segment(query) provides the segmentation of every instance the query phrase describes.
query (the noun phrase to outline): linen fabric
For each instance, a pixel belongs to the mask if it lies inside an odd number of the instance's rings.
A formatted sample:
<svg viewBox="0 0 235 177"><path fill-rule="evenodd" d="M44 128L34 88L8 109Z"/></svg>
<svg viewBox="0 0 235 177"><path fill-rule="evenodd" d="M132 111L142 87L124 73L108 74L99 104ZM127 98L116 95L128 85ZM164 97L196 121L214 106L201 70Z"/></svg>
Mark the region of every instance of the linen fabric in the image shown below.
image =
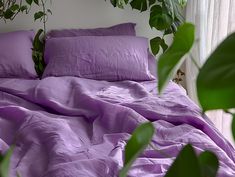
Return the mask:
<svg viewBox="0 0 235 177"><path fill-rule="evenodd" d="M138 81L153 80L154 78L150 73L148 69L148 42L146 38L129 36L79 36L81 37L61 38L54 38L47 40L45 50L45 59L47 66L43 74L43 78L50 76L74 76L97 80L117 81L126 80L133 80Z"/></svg>
<svg viewBox="0 0 235 177"><path fill-rule="evenodd" d="M34 63L32 57L32 43L34 36L34 32L32 31L15 31L17 32L1 33L0 34L0 77L3 78L36 78L37 76L36 72L34 68Z"/></svg>
<svg viewBox="0 0 235 177"><path fill-rule="evenodd" d="M136 24L134 23L122 23L124 24L120 24L113 26L105 28L84 29L71 29L55 30L51 30L47 35L47 39L51 38L66 37L86 36L108 36L123 35L134 36L136 35L135 28Z"/></svg>

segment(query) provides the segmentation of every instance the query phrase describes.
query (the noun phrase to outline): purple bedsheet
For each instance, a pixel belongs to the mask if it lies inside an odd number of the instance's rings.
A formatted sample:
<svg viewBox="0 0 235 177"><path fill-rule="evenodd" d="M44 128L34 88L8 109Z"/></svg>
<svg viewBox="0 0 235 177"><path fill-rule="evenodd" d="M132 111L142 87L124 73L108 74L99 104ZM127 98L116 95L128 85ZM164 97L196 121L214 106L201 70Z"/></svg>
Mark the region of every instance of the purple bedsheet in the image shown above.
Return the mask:
<svg viewBox="0 0 235 177"><path fill-rule="evenodd" d="M162 151L156 152L150 147L138 158L129 174L130 177L162 177L174 158L185 144L192 143L198 152L205 150L212 150L220 157L219 177L235 176L235 151L225 138L220 134L206 118L202 118L200 110L186 95L183 89L171 82L162 96L156 96L156 81L149 81L140 83L131 81L113 82L97 81L71 77L50 77L43 80L0 79L0 151L5 152L9 145L16 144L11 163L11 177L15 177L17 170L22 177L116 177L123 164L124 147L131 133L137 126L146 121L152 120L156 128L156 133L153 139L153 144Z"/></svg>

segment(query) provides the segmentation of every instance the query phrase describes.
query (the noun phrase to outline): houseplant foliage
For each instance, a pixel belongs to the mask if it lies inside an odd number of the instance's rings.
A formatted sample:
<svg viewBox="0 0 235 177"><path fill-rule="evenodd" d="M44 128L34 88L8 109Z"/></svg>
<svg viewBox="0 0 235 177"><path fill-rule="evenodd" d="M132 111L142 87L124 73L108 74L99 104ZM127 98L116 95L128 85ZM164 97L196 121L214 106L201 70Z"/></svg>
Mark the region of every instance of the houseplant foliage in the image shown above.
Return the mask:
<svg viewBox="0 0 235 177"><path fill-rule="evenodd" d="M43 29L40 29L37 33L34 40L33 45L33 60L35 64L35 69L40 78L41 77L45 67L44 58L43 60L44 44L44 39L46 32L46 24L48 17L49 14L52 14L51 10L46 8L46 6L47 0L0 0L0 19L4 20L5 22L14 20L16 16L22 13L24 13L29 14L29 10L30 12L32 6L36 5L36 6L40 9L33 14L34 21L40 20L43 24Z"/></svg>
<svg viewBox="0 0 235 177"><path fill-rule="evenodd" d="M0 177L8 177L9 170L10 158L13 152L13 147L9 149L5 154L6 155L2 155L0 152Z"/></svg>
<svg viewBox="0 0 235 177"><path fill-rule="evenodd" d="M165 41L165 36L171 34L175 35L177 31L179 26L183 24L185 20L183 14L182 15L183 9L187 4L187 0L110 0L111 4L115 7L123 8L127 5L130 5L132 8L137 10L141 12L145 11L149 11L150 15L149 16L149 23L150 27L158 31L162 31L162 35L161 36L157 36L151 39L150 43L152 54L156 56L158 54L159 54L161 50L163 53L168 49L168 46ZM172 80L178 84L182 83L182 78L185 74L181 69L177 69L177 77Z"/></svg>
<svg viewBox="0 0 235 177"><path fill-rule="evenodd" d="M150 15L149 22L150 27L163 32L163 36L157 36L154 38L150 40L151 49L153 54L156 55L160 52L160 48L161 49L165 52L168 47L165 41L165 36L169 34L175 34L179 26L184 23L184 18L182 14L182 10L185 5L186 5L187 1L188 0L110 0L111 4L115 7L123 8L127 5L130 5L132 8L137 10L141 12L149 10L150 11Z"/></svg>
<svg viewBox="0 0 235 177"><path fill-rule="evenodd" d="M157 55L162 47L163 53L158 60L158 79L159 83L158 88L160 94L162 92L169 81L177 72L185 59L184 56L189 54L194 42L194 25L190 24L183 24L184 20L181 13L181 8L185 6L188 0L110 0L110 1L114 7L124 8L128 3L134 9L141 11L139 12L150 10L150 14L149 25L157 30L163 31L163 37L158 36L150 40L151 49L153 54ZM214 51L205 64L200 70L197 81L197 88L199 100L203 110L205 111L210 110L221 109L232 115L234 119L232 123L232 130L235 138L235 114L228 109L235 108L235 86L234 84L235 74L234 70L235 66L235 51L232 49L235 44L235 34L232 34ZM186 177L194 175L196 177L215 177L218 169L218 159L214 153L206 151L196 157L193 147L188 145L182 149L182 150L166 174L167 177ZM148 136L144 133L149 131L150 127L141 125L142 128L137 128L128 143L132 145L126 146L126 152L131 152L128 148L137 146L136 142L131 140L140 137ZM169 49L165 42L164 37L168 34L174 34L174 40ZM132 166L126 162L123 169L129 168ZM121 170L120 176L123 177L128 174L123 174L123 170ZM142 147L140 147L139 155L142 151ZM133 158L138 157L134 153ZM145 127L145 132L141 129ZM132 158L132 163L135 161ZM192 171L187 171L188 168Z"/></svg>
<svg viewBox="0 0 235 177"><path fill-rule="evenodd" d="M159 58L158 67L159 90L159 93L163 91L168 82L173 76L184 60L183 56L189 53L194 41L194 25L186 23L182 25L183 21L180 9L186 4L187 0L110 0L113 6L122 8L129 3L133 8L142 12L150 9L150 26L163 31L163 37L158 36L150 41L151 47L154 54L157 54L161 47L165 53ZM235 76L234 67L235 69L235 52L233 48L235 44L235 33L231 35L214 51L200 70L197 81L197 89L200 103L204 111L218 109L222 109L233 116L235 120L235 115L230 109L235 109L235 93L234 95L235 86L234 82ZM219 163L216 155L206 150L197 156L194 149L191 145L186 145L181 151L166 174L166 177L216 177L217 172L219 167ZM43 21L44 29L39 30L34 41L34 60L39 70L36 70L39 74L43 72L43 59L44 43L42 39L45 34L46 28L45 28L48 15L52 11L45 9L45 1L30 0L20 1L8 0L9 1L0 0L0 17L5 21L12 20L20 13L27 13L34 3L43 9L34 14L34 19ZM120 177L125 177L132 164L138 156L146 147L151 141L154 132L154 128L152 124L148 122L137 128L128 142L125 148L125 165L120 173ZM11 148L4 156L0 155L0 177L8 177L9 162L13 149ZM173 43L169 48L165 43L164 36L168 34L174 34L174 39ZM234 138L235 136L235 121L233 121L232 127ZM26 5L22 4L26 1Z"/></svg>
<svg viewBox="0 0 235 177"><path fill-rule="evenodd" d="M235 109L235 103L234 105L235 95L234 93L235 87L234 81L235 77L234 67L235 69L235 53L234 49L235 41L235 33L233 33L224 40L210 56L200 70L197 79L197 90L200 103L204 111L220 109L224 110L233 116L232 132L235 139L235 113L230 109ZM184 56L190 53L190 48L192 47L194 39L194 25L187 23L181 26L176 34L172 45L165 53L160 56L158 63L158 76L159 84L158 88L159 92L163 92L164 87L173 76L179 67L181 63L185 60ZM216 177L219 166L218 159L214 153L206 151L197 156L192 146L187 144L181 151L166 174L166 177L186 177L190 176L201 177ZM145 126L146 130L138 131L138 127L134 133L131 138L138 138L133 136L143 137L149 127ZM131 146L136 146L133 143ZM139 151L140 154L143 151Z"/></svg>

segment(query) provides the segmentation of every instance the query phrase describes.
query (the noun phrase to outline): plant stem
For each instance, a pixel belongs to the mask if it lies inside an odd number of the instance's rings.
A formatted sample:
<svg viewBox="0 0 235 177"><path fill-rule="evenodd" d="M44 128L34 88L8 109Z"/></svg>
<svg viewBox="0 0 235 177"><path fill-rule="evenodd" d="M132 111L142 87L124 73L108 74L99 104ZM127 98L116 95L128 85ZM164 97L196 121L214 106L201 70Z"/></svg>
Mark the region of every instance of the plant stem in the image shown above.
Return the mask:
<svg viewBox="0 0 235 177"><path fill-rule="evenodd" d="M44 38L46 35L46 11L45 4L43 0L41 0L43 11L44 14L43 19L43 24L44 34Z"/></svg>

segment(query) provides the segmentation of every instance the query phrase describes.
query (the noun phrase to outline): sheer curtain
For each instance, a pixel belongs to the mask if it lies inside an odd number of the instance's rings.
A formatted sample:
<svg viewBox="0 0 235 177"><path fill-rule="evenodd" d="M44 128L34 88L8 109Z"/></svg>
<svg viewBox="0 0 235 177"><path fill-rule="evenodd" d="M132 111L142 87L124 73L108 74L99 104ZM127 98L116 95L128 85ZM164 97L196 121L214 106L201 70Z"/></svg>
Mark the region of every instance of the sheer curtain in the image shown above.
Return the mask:
<svg viewBox="0 0 235 177"><path fill-rule="evenodd" d="M225 37L235 30L235 0L188 0L186 11L186 21L193 22L196 26L196 39L195 46L192 51L192 55L200 66L203 64L208 56ZM208 113L209 117L215 125L224 136L233 143L233 139L231 133L231 117L222 111L212 111ZM197 103L197 95L195 87L195 83L198 70L190 59L186 61L186 80L188 93L191 98Z"/></svg>

